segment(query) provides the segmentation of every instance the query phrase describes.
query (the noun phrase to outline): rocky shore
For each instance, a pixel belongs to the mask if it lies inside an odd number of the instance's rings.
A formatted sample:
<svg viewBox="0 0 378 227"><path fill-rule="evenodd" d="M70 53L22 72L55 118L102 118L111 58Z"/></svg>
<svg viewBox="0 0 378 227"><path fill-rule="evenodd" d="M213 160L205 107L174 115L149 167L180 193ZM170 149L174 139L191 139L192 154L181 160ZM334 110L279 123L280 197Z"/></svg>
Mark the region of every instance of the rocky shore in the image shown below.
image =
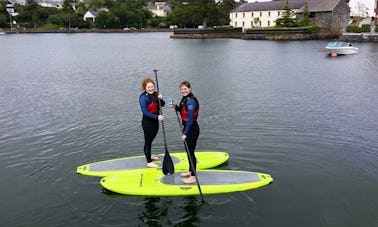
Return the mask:
<svg viewBox="0 0 378 227"><path fill-rule="evenodd" d="M5 30L6 35L7 34L12 34L31 33L124 33L145 32L174 32L170 29L166 28L155 28L135 29L97 29L93 28L95 29L59 29L55 30L35 29L19 29Z"/></svg>

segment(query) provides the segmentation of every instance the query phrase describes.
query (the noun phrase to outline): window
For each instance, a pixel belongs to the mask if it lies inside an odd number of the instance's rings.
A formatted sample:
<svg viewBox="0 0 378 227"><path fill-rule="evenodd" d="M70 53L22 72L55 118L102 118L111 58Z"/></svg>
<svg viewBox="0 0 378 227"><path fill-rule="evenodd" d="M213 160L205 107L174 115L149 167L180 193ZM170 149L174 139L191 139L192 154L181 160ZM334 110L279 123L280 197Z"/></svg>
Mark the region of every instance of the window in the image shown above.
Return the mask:
<svg viewBox="0 0 378 227"><path fill-rule="evenodd" d="M243 20L242 25L243 28L245 26L245 22Z"/></svg>
<svg viewBox="0 0 378 227"><path fill-rule="evenodd" d="M245 13L243 11L243 18L245 18Z"/></svg>
<svg viewBox="0 0 378 227"><path fill-rule="evenodd" d="M251 16L253 19L254 14L252 11Z"/></svg>
<svg viewBox="0 0 378 227"><path fill-rule="evenodd" d="M233 27L237 27L237 22L235 20L235 26Z"/></svg>
<svg viewBox="0 0 378 227"><path fill-rule="evenodd" d="M259 21L259 25L261 28L262 23L263 22Z"/></svg>
<svg viewBox="0 0 378 227"><path fill-rule="evenodd" d="M262 17L262 12L260 12L260 17Z"/></svg>
<svg viewBox="0 0 378 227"><path fill-rule="evenodd" d="M270 21L267 21L268 26L270 26Z"/></svg>
<svg viewBox="0 0 378 227"><path fill-rule="evenodd" d="M237 13L235 13L235 18L237 18Z"/></svg>
<svg viewBox="0 0 378 227"><path fill-rule="evenodd" d="M253 27L253 21L251 21L251 27Z"/></svg>
<svg viewBox="0 0 378 227"><path fill-rule="evenodd" d="M277 16L280 16L280 11L278 11L277 14Z"/></svg>
<svg viewBox="0 0 378 227"><path fill-rule="evenodd" d="M271 12L268 12L268 16L270 17L271 16Z"/></svg>

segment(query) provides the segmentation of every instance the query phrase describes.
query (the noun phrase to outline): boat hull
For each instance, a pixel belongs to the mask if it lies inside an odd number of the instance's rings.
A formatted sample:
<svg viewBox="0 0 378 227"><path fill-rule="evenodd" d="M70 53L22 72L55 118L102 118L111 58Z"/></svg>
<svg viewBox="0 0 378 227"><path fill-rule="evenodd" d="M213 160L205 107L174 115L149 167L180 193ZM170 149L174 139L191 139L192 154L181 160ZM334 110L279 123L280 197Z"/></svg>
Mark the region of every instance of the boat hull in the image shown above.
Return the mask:
<svg viewBox="0 0 378 227"><path fill-rule="evenodd" d="M354 54L358 53L358 48L353 46L352 45L352 44L345 42L331 42L325 47L329 54L334 55L343 55Z"/></svg>

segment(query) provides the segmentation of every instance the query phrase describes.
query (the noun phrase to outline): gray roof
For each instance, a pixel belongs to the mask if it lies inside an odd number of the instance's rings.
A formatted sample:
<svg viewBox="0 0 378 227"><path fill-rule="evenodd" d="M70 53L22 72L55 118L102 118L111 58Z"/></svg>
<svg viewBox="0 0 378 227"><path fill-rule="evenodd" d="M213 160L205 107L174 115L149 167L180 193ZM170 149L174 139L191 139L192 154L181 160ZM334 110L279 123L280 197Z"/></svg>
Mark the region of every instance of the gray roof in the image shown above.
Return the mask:
<svg viewBox="0 0 378 227"><path fill-rule="evenodd" d="M258 2L249 3L245 3L239 6L232 10L232 12L247 12L258 11L281 10L285 5L285 0L281 1ZM333 10L340 1L346 1L344 0L307 0L308 2L309 11L312 12L324 12L333 11ZM304 4L306 0L289 0L289 4L291 9L298 9L298 13L303 13L304 9Z"/></svg>
<svg viewBox="0 0 378 227"><path fill-rule="evenodd" d="M232 10L232 12L245 12L260 11L279 10L283 9L285 5L285 1L283 0L281 1L277 1L261 2L245 3ZM292 9L297 9L301 8L304 4L304 0L289 0L289 4Z"/></svg>
<svg viewBox="0 0 378 227"><path fill-rule="evenodd" d="M344 0L308 0L308 7L310 12L326 12L333 11L340 1L346 1ZM304 9L304 7L302 7L299 11L298 9L298 13L303 13Z"/></svg>

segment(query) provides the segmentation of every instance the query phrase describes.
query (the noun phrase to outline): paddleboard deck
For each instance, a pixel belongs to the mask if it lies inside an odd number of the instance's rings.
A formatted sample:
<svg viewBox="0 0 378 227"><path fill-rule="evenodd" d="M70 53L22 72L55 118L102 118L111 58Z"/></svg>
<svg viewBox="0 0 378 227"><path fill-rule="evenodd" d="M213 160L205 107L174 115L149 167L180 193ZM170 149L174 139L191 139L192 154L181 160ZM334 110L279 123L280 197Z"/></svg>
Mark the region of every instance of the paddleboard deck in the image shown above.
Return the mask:
<svg viewBox="0 0 378 227"><path fill-rule="evenodd" d="M145 169L143 170L133 170L129 171L123 175L105 177L101 179L101 185L107 190L120 194L149 196L184 196L199 195L198 187L196 183L190 184L186 184L182 183L182 178L179 172L171 175L164 175L162 172L155 169ZM269 184L273 182L271 175L264 173L243 171L223 170L199 170L197 173L201 188L202 194L213 194L228 193L255 189Z"/></svg>
<svg viewBox="0 0 378 227"><path fill-rule="evenodd" d="M128 157L108 160L104 161L96 162L79 166L76 172L83 175L104 177L107 176L124 174L127 171L138 169L146 169L146 159L144 155L140 156ZM203 169L212 168L222 164L226 162L229 158L229 154L225 152L217 151L199 151L195 153L197 161L197 169ZM177 152L173 153L170 153L170 155L174 164L175 171L188 170L189 166L186 152ZM161 167L164 156L164 154L155 155L160 159L153 162L159 165L158 169L161 171Z"/></svg>

